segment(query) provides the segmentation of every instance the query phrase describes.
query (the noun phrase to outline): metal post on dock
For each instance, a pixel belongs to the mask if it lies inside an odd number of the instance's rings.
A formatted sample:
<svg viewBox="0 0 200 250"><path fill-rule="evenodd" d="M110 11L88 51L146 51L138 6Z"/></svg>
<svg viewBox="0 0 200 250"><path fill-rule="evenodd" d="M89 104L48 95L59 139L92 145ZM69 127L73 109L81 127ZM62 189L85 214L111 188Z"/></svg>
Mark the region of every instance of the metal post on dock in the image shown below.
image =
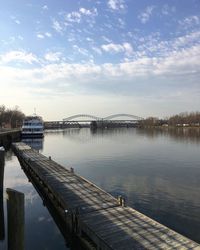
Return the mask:
<svg viewBox="0 0 200 250"><path fill-rule="evenodd" d="M11 189L7 188L9 189L6 189L7 197L7 211L8 231L8 250L24 250L24 194L15 190Z"/></svg>
<svg viewBox="0 0 200 250"><path fill-rule="evenodd" d="M74 173L74 168L70 167L70 172L73 173Z"/></svg>
<svg viewBox="0 0 200 250"><path fill-rule="evenodd" d="M118 203L119 205L124 207L125 205L125 199L120 195L119 197L118 195L117 201L118 199Z"/></svg>
<svg viewBox="0 0 200 250"><path fill-rule="evenodd" d="M4 150L0 150L0 241L3 241L5 238L5 230L4 219L4 215L3 198L3 190L4 174L5 157L4 154L5 154Z"/></svg>

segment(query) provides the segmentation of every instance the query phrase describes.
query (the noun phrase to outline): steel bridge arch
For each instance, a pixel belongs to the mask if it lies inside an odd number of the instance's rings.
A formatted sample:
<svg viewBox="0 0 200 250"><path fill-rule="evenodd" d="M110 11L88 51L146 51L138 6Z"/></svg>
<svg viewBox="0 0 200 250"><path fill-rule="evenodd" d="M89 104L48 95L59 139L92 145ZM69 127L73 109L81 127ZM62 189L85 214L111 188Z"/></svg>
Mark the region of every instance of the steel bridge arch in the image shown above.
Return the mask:
<svg viewBox="0 0 200 250"><path fill-rule="evenodd" d="M143 120L144 118L129 114L113 114L115 115L111 115L103 118L105 120L109 120L120 117L128 117L135 120Z"/></svg>
<svg viewBox="0 0 200 250"><path fill-rule="evenodd" d="M89 118L95 120L101 120L102 118L94 116L95 115L81 114L76 114L78 115L74 115L63 119L63 121L68 121L78 118Z"/></svg>

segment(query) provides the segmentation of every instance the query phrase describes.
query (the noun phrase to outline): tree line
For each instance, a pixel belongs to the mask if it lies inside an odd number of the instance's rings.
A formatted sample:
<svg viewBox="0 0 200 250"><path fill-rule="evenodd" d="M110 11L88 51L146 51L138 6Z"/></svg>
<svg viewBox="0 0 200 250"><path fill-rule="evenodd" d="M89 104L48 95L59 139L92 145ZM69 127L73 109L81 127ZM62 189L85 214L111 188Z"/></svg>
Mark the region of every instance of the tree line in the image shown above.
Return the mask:
<svg viewBox="0 0 200 250"><path fill-rule="evenodd" d="M175 115L174 115L165 119L160 119L156 117L149 117L141 121L141 126L200 126L200 112L193 112L187 113L189 112L185 112Z"/></svg>
<svg viewBox="0 0 200 250"><path fill-rule="evenodd" d="M170 117L168 121L169 125L178 125L178 124L182 125L186 124L184 125L200 125L200 112L189 112L191 113L186 112L184 113L182 113L178 115L173 115L175 116Z"/></svg>
<svg viewBox="0 0 200 250"><path fill-rule="evenodd" d="M20 127L22 124L23 120L25 116L23 112L19 110L19 108L18 106L14 106L16 107L9 109L11 108L6 108L5 105L0 105L0 128L10 127L13 128Z"/></svg>

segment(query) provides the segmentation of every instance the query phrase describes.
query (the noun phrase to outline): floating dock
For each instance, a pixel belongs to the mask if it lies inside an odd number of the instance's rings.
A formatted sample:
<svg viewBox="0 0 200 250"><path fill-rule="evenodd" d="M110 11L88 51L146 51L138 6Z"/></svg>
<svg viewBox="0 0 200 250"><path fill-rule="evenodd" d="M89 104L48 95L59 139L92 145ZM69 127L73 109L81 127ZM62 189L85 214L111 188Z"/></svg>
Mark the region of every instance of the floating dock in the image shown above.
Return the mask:
<svg viewBox="0 0 200 250"><path fill-rule="evenodd" d="M110 250L119 250L146 249L150 250L165 249L187 249L200 250L200 245L153 220L130 207L124 205L123 199L121 197L117 199L111 195L79 175L75 174L73 169L68 169L62 166L51 159L39 153L24 143L13 143L13 148L26 174L38 191L47 197L53 205L54 209L59 215L66 227L71 232L77 236L87 249Z"/></svg>

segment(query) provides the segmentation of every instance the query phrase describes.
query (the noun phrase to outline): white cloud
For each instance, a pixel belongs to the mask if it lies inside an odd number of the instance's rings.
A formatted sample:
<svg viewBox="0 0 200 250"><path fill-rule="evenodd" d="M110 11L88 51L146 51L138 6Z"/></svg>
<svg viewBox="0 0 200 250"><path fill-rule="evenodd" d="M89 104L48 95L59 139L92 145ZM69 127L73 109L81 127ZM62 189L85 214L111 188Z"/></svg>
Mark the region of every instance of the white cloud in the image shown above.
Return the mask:
<svg viewBox="0 0 200 250"><path fill-rule="evenodd" d="M112 53L118 53L123 52L127 55L129 56L132 55L133 51L133 49L131 45L131 44L126 42L126 43L121 44L117 44L111 43L102 45L101 47L104 51Z"/></svg>
<svg viewBox="0 0 200 250"><path fill-rule="evenodd" d="M84 48L80 48L79 46L75 45L73 45L73 50L74 48L75 53L79 53L85 56L88 56L89 55L89 51Z"/></svg>
<svg viewBox="0 0 200 250"><path fill-rule="evenodd" d="M94 42L94 40L92 38L88 37L85 39L89 42Z"/></svg>
<svg viewBox="0 0 200 250"><path fill-rule="evenodd" d="M185 75L191 76L189 75L200 73L200 59L199 61L200 55L200 45L196 45L187 49L183 49L178 51L174 51L168 56L162 61L160 60L156 62L156 68L154 69L154 73L157 74L161 75L163 74L172 75L187 76Z"/></svg>
<svg viewBox="0 0 200 250"><path fill-rule="evenodd" d="M53 20L52 28L59 33L62 33L63 31L63 29L61 25L57 20Z"/></svg>
<svg viewBox="0 0 200 250"><path fill-rule="evenodd" d="M124 91L128 80L130 79L129 85L134 85L136 81L136 77L146 80L146 88L151 87L151 78L160 79L158 89L162 89L161 84L175 83L189 85L192 81L199 85L200 65L199 61L200 55L200 32L199 34L200 16L197 14L190 14L178 22L177 19L167 20L167 16L162 18L158 15L170 15L176 9L172 9L171 5L161 5L160 7L146 6L135 15L136 20L138 14L142 23L147 23L156 14L164 24L169 34L165 36L167 40L163 40L162 29L160 36L154 36L149 29L147 33L140 30L136 30L137 26L130 28L130 32L126 31L120 34L121 40L112 40L118 33L117 26L124 27L126 18L117 12L119 10L123 11L128 7L124 5L127 1L106 0L107 13L103 13L104 22L100 24L99 30L90 29L88 24L91 20L100 21L95 19L98 14L97 10L87 6L79 7L73 12L69 13L63 12L58 14L56 18L52 17L49 30L41 29L42 25L41 20L34 35L37 42L40 39L45 39L50 41L52 36L56 36L56 32L64 34L65 30L67 32L56 48L50 48L42 53L42 58L38 58L35 54L21 50L16 50L5 53L0 52L0 77L1 87L4 83L23 84L27 84L27 79L33 89L37 89L36 87L42 85L43 90L50 88L52 93L61 87L61 82L63 90L75 93L78 88L86 92L93 91L89 88L98 84L98 88L105 92L109 90L108 84L114 85L117 81L120 82L119 88L115 88L116 92ZM1 41L3 47L15 48L21 44L24 46L26 41L22 42L23 37L18 36L21 32L14 35L8 35L7 39ZM22 21L19 15L16 19L10 20L15 27L20 27L14 23ZM91 54L96 56L96 60L99 64L92 63L90 56ZM66 44L68 39L73 42L68 47ZM61 51L65 51L66 59L59 51L59 47ZM109 24L112 29L106 29L105 24ZM188 28L187 33L179 27ZM40 4L40 10L43 14L48 12L42 10ZM88 60L84 63L81 63L82 58ZM101 1L101 5L99 11L102 10L103 5ZM83 20L83 24L79 26L75 23L81 23ZM151 33L142 38L141 35ZM118 54L109 56L109 53ZM109 14L110 11L118 13ZM89 87L85 87L87 81ZM100 84L106 84L105 88ZM173 39L174 35L179 37ZM104 63L107 61L115 63ZM69 24L67 28L65 22ZM42 51L37 51L40 55ZM162 79L167 79L163 83ZM176 23L180 25L175 27ZM181 36L179 34L188 34ZM44 5L43 9L47 9Z"/></svg>
<svg viewBox="0 0 200 250"><path fill-rule="evenodd" d="M52 34L49 32L45 32L45 36L48 37L52 37Z"/></svg>
<svg viewBox="0 0 200 250"><path fill-rule="evenodd" d="M123 52L124 50L123 46L120 44L108 43L110 44L105 44L101 46L102 49L107 52L112 52L116 53Z"/></svg>
<svg viewBox="0 0 200 250"><path fill-rule="evenodd" d="M165 77L172 76L170 77L179 76L187 76L190 78L192 74L194 76L200 74L200 44L189 48L171 52L168 56L158 58L143 57L135 60L131 60L128 62L124 62L116 64L105 64L97 65L93 63L83 63L85 64L77 63L62 63L64 62L50 64L40 67L36 67L32 69L17 69L13 67L0 66L0 78L5 80L6 78L15 81L15 77L19 82L22 81L26 82L27 79L34 83L45 83L51 81L57 81L58 79L62 79L67 82L71 82L75 77L78 82L92 82L93 78L106 79L110 79L113 77L121 77L123 80L128 78L133 79L137 76L146 77L152 75ZM37 60L32 53L18 52L14 51L1 56L2 62L8 62L17 60L31 63ZM55 53L50 52L45 55L46 59L52 62L58 62L61 55L59 52Z"/></svg>
<svg viewBox="0 0 200 250"><path fill-rule="evenodd" d="M98 14L97 10L95 7L93 10L89 10L84 8L80 8L79 11L81 13L84 15L89 16L94 16Z"/></svg>
<svg viewBox="0 0 200 250"><path fill-rule="evenodd" d="M105 36L102 36L102 38L105 42L110 43L112 43L112 40Z"/></svg>
<svg viewBox="0 0 200 250"><path fill-rule="evenodd" d="M59 52L50 52L46 54L45 55L44 57L47 61L52 62L56 62L60 61L61 53Z"/></svg>
<svg viewBox="0 0 200 250"><path fill-rule="evenodd" d="M179 76L180 78L183 76L187 76L189 77L196 74L197 79L200 72L200 59L199 61L200 53L200 45L197 45L187 49L183 49L179 51L175 51L171 52L168 56L162 57L152 57L154 58L147 57L143 57L135 60L131 60L128 62L124 62L116 65L112 64L106 65L106 69L112 76L123 77L134 77L139 76L143 77L148 76L159 76L166 77L170 76L172 77Z"/></svg>
<svg viewBox="0 0 200 250"><path fill-rule="evenodd" d="M198 16L194 15L192 16L190 16L183 19L184 20L179 20L179 22L178 22L180 26L184 29L192 28L194 26L200 25L200 18Z"/></svg>
<svg viewBox="0 0 200 250"><path fill-rule="evenodd" d="M199 43L200 39L200 31L196 31L198 32L191 32L191 33L184 36L181 36L177 38L172 41L172 47L177 49L177 48L181 47L190 46L194 45L195 43Z"/></svg>
<svg viewBox="0 0 200 250"><path fill-rule="evenodd" d="M109 23L104 23L104 27L108 29L113 29L113 24Z"/></svg>
<svg viewBox="0 0 200 250"><path fill-rule="evenodd" d="M46 37L42 34L37 34L37 38L42 39L44 39Z"/></svg>
<svg viewBox="0 0 200 250"><path fill-rule="evenodd" d="M31 64L34 62L38 62L38 60L36 56L31 53L28 53L24 51L11 51L5 54L0 56L0 63L18 62L21 62Z"/></svg>
<svg viewBox="0 0 200 250"><path fill-rule="evenodd" d="M14 16L10 16L10 17L15 23L19 25L20 24L22 23Z"/></svg>
<svg viewBox="0 0 200 250"><path fill-rule="evenodd" d="M125 53L127 56L131 56L133 53L133 49L131 44L126 42L127 43L123 43L123 48L124 46Z"/></svg>
<svg viewBox="0 0 200 250"><path fill-rule="evenodd" d="M17 38L22 41L24 40L23 36L19 35L18 34Z"/></svg>
<svg viewBox="0 0 200 250"><path fill-rule="evenodd" d="M150 18L152 14L154 9L155 9L155 6L147 6L143 13L142 11L138 16L139 20L144 24L148 21L149 21Z"/></svg>
<svg viewBox="0 0 200 250"><path fill-rule="evenodd" d="M92 47L92 48L97 54L101 55L102 53L101 49L100 49L97 47Z"/></svg>
<svg viewBox="0 0 200 250"><path fill-rule="evenodd" d="M126 110L134 110L126 105L129 97L132 100L142 99L136 102L145 111L155 110L160 109L160 114L163 114L163 107L166 111L166 102L168 112L175 112L173 108L181 110L196 109L200 104L200 88L199 84L200 66L200 44L184 50L173 52L167 56L154 58L145 57L116 64L103 64L99 65L92 63L64 63L60 61L50 62L49 63L28 68L0 65L0 84L1 88L0 97L1 101L6 105L20 105L24 112L29 113L33 108L36 100L40 110L40 114L47 118L49 113L52 119L61 118L66 111L66 106L74 108L72 113L77 113L87 110L90 114L90 108L94 109L97 114L103 110L102 105L106 100L105 111L112 104L113 108L110 112L114 112L114 110L126 107ZM118 107L111 99L112 95L118 100L123 100ZM95 100L100 97L98 107L95 107ZM62 100L68 101L70 97L71 102L66 105ZM55 109L55 102L60 108L59 110Z"/></svg>
<svg viewBox="0 0 200 250"><path fill-rule="evenodd" d="M52 38L52 34L48 32L44 32L46 33L39 33L37 34L37 38L42 39L44 39L46 37L50 38L51 36Z"/></svg>
<svg viewBox="0 0 200 250"><path fill-rule="evenodd" d="M170 15L170 14L175 12L176 10L177 9L173 6L171 7L167 4L166 4L162 7L161 12L164 16L165 15Z"/></svg>
<svg viewBox="0 0 200 250"><path fill-rule="evenodd" d="M125 21L120 18L118 18L119 26L120 28L124 28L125 26Z"/></svg>
<svg viewBox="0 0 200 250"><path fill-rule="evenodd" d="M48 6L46 5L45 5L41 8L44 10L48 10Z"/></svg>
<svg viewBox="0 0 200 250"><path fill-rule="evenodd" d="M187 33L187 34L182 36L176 37L170 40L161 40L161 38L160 33L156 32L151 34L147 36L141 37L139 36L133 37L135 46L134 49L134 57L136 58L140 58L145 56L152 57L165 57L175 51L177 52L182 50L183 49L187 49L191 47L199 44L200 38L200 31L196 31L196 32Z"/></svg>
<svg viewBox="0 0 200 250"><path fill-rule="evenodd" d="M80 23L82 19L83 16L91 17L93 18L98 15L97 9L95 8L91 10L83 8L82 6L78 11L74 11L65 15L65 19L67 23Z"/></svg>
<svg viewBox="0 0 200 250"><path fill-rule="evenodd" d="M188 35L169 41L158 41L159 35L152 36L144 39L144 45L150 49L157 49L156 53L150 55L142 50L139 52L128 43L116 44L104 44L104 47L98 48L94 46L90 48L100 55L104 51L115 53L123 53L127 57L122 63L108 63L96 64L91 60L89 51L74 45L73 51L87 56L88 61L84 63L67 63L65 59L64 61L60 52L49 52L42 58L37 58L34 54L23 51L13 51L0 55L0 83L5 83L8 88L18 89L18 86L27 86L27 78L31 89L30 96L33 92L37 95L59 96L70 92L76 94L80 91L85 91L85 93L96 91L100 89L106 93L113 93L114 90L122 95L121 91L127 94L135 92L135 85L141 85L145 86L142 95L151 90L153 85L155 91L162 92L164 87L170 85L170 95L176 89L190 91L192 88L196 93L197 98L200 93L199 79L200 71L200 44L198 43L200 36L200 32L194 32ZM31 64L31 67L13 66L17 62L22 62L27 64ZM43 62L43 64L33 64L35 62ZM157 89L155 90L155 82L157 82ZM13 61L14 63L6 64Z"/></svg>
<svg viewBox="0 0 200 250"><path fill-rule="evenodd" d="M21 24L21 22L20 21L16 19L15 22L17 24Z"/></svg>
<svg viewBox="0 0 200 250"><path fill-rule="evenodd" d="M124 0L108 0L108 7L112 10L116 10L114 11L118 10L122 10L125 9L125 5Z"/></svg>
<svg viewBox="0 0 200 250"><path fill-rule="evenodd" d="M81 19L81 14L79 12L73 11L75 12L68 13L65 18L67 22L71 22L80 23Z"/></svg>

